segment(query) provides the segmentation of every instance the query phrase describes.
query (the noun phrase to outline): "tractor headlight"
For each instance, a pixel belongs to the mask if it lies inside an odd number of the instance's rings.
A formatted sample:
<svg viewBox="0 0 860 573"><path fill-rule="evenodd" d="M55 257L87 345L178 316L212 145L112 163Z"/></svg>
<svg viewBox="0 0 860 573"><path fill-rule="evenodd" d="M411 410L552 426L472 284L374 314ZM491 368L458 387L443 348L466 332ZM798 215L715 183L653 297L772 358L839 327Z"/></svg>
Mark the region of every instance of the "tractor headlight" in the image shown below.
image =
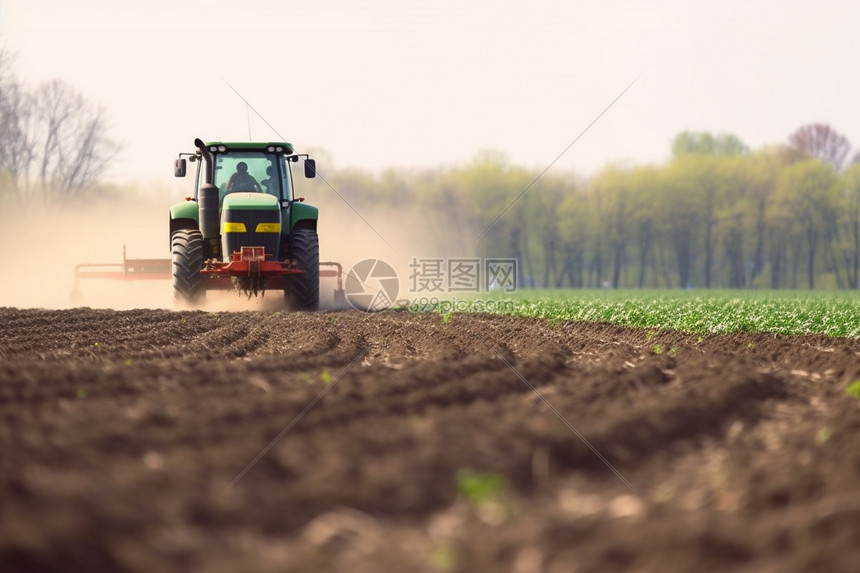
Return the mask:
<svg viewBox="0 0 860 573"><path fill-rule="evenodd" d="M268 153L272 153L275 151L275 147L273 146L267 146L266 150Z"/></svg>
<svg viewBox="0 0 860 573"><path fill-rule="evenodd" d="M224 222L223 233L246 233L247 231L245 224L241 222Z"/></svg>
<svg viewBox="0 0 860 573"><path fill-rule="evenodd" d="M281 227L280 223L258 223L255 229L255 233L279 233Z"/></svg>
<svg viewBox="0 0 860 573"><path fill-rule="evenodd" d="M212 146L211 145L210 150L212 153L216 153L218 151L218 147L216 146Z"/></svg>
<svg viewBox="0 0 860 573"><path fill-rule="evenodd" d="M277 153L282 153L284 151L283 147L279 146L275 148Z"/></svg>
<svg viewBox="0 0 860 573"><path fill-rule="evenodd" d="M223 153L227 151L227 149L225 145L221 145L219 146L218 147L218 151Z"/></svg>

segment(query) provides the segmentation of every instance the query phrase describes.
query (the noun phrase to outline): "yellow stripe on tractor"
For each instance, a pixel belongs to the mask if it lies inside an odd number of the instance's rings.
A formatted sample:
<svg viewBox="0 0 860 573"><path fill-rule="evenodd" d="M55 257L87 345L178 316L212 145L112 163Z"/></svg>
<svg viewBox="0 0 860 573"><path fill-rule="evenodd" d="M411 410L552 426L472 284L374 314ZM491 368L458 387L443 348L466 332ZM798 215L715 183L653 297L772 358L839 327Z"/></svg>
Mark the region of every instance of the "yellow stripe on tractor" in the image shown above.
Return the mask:
<svg viewBox="0 0 860 573"><path fill-rule="evenodd" d="M258 223L255 232L260 233L280 233L280 223Z"/></svg>

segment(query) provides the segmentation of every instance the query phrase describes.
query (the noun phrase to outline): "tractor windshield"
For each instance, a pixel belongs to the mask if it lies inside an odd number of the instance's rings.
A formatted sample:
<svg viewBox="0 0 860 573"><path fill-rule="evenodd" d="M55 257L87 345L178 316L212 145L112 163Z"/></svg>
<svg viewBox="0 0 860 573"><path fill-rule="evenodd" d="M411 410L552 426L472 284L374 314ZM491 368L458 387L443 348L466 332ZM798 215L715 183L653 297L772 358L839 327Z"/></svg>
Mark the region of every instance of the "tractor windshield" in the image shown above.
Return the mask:
<svg viewBox="0 0 860 573"><path fill-rule="evenodd" d="M251 151L244 152L239 151L216 155L214 169L213 184L218 187L221 201L228 193L239 192L263 192L274 196L281 200L289 199L290 193L285 161L283 155Z"/></svg>

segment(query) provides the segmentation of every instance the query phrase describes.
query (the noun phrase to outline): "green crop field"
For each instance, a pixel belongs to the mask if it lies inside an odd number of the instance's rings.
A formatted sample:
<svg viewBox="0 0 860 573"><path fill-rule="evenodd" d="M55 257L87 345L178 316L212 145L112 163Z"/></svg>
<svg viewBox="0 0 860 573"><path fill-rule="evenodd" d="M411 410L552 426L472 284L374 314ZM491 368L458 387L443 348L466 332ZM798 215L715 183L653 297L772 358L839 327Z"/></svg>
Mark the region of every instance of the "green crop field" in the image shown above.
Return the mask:
<svg viewBox="0 0 860 573"><path fill-rule="evenodd" d="M489 311L559 321L580 321L605 322L634 327L668 329L696 333L726 333L742 331L771 332L785 334L808 334L817 333L840 337L860 337L860 294L851 292L793 291L700 291L578 290L544 291L525 290L514 293L498 293L481 297Z"/></svg>

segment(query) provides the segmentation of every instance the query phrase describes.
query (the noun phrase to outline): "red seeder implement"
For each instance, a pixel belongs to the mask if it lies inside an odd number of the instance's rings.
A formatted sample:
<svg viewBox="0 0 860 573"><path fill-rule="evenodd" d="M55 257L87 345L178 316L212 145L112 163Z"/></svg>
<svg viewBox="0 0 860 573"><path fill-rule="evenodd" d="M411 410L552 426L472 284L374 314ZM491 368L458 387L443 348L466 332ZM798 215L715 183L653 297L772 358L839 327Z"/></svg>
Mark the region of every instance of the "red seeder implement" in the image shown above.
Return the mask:
<svg viewBox="0 0 860 573"><path fill-rule="evenodd" d="M305 272L297 268L293 261L286 262L267 260L263 247L242 247L240 251L232 253L231 261L207 261L201 273L206 276L206 289L233 289L235 284L229 279L247 277L255 279L255 284L261 284L265 278L265 289L283 289L285 276ZM75 301L80 300L80 279L107 279L128 281L145 280L172 280L172 259L128 259L124 245L122 263L83 263L75 266L75 278L72 296ZM335 297L343 296L342 264L335 262L320 262L319 278L334 278L337 282Z"/></svg>

